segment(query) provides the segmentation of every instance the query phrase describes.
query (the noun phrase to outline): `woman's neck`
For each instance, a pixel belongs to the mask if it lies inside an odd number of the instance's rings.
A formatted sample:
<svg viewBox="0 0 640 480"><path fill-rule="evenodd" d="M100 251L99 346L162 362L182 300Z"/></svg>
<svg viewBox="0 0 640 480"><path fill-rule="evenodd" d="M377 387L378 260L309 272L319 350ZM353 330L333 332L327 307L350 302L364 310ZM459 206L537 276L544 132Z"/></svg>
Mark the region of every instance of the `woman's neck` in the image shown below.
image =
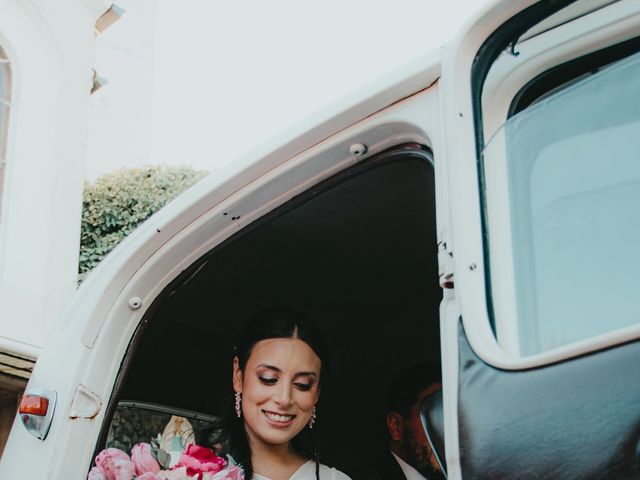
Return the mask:
<svg viewBox="0 0 640 480"><path fill-rule="evenodd" d="M275 445L270 445L257 442L252 442L251 449L253 470L258 474L273 480L287 480L308 460L293 452L289 444Z"/></svg>

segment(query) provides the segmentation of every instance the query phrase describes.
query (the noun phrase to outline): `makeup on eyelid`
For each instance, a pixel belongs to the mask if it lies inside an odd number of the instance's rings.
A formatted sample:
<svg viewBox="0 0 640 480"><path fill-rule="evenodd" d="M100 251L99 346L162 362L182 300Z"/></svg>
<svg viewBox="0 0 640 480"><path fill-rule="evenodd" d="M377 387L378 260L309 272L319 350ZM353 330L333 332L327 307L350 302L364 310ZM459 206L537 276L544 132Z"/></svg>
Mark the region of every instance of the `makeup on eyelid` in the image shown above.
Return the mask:
<svg viewBox="0 0 640 480"><path fill-rule="evenodd" d="M264 377L257 375L260 382L268 386L274 385L280 380L276 377ZM304 391L310 391L314 386L316 382L305 383L297 382L293 382L293 386L294 385Z"/></svg>

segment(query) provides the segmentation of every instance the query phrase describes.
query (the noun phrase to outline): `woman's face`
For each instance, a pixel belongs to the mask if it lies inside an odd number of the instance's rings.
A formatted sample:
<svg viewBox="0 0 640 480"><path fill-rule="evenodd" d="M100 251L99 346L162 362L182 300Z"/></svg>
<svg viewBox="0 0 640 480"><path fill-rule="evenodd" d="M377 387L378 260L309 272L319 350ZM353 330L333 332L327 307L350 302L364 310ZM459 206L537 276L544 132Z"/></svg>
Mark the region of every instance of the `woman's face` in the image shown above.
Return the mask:
<svg viewBox="0 0 640 480"><path fill-rule="evenodd" d="M307 425L318 398L321 360L306 343L298 339L288 338L277 338L259 341L254 346L245 366L244 372L240 371L237 356L234 360L234 373L233 377L234 391L242 393L242 413L248 436L253 446L256 442L272 445L286 444Z"/></svg>

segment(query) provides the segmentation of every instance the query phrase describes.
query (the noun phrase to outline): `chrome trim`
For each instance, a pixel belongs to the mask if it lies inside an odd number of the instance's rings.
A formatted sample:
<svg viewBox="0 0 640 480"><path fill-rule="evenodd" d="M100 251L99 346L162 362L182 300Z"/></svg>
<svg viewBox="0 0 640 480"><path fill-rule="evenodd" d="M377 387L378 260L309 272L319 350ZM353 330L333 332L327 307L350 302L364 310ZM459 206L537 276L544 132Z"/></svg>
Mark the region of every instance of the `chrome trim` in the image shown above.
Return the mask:
<svg viewBox="0 0 640 480"><path fill-rule="evenodd" d="M219 420L218 417L208 414L200 412L149 402L128 400L122 400L118 402L117 409L122 408L129 409L136 408L150 410L155 412L186 417L192 419L213 422Z"/></svg>
<svg viewBox="0 0 640 480"><path fill-rule="evenodd" d="M56 391L37 388L31 388L25 391L25 395L33 395L47 398L49 403L45 417L31 414L23 414L18 412L22 422L28 432L40 440L45 440L51 426L56 405L57 397Z"/></svg>

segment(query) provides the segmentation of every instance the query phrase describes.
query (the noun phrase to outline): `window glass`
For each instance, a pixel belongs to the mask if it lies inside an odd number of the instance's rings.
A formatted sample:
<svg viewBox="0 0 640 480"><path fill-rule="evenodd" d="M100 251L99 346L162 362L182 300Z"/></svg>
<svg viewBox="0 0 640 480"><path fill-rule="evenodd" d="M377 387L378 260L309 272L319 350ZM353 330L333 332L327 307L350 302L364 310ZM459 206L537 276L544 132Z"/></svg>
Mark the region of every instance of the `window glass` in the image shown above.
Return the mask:
<svg viewBox="0 0 640 480"><path fill-rule="evenodd" d="M515 309L521 354L533 354L640 322L640 304L635 300L640 284L638 269L640 265L640 149L640 56L636 54L603 69L543 99L507 121L486 146L484 154L486 173L492 284L510 281L515 289ZM495 236L510 235L509 241L494 241Z"/></svg>
<svg viewBox="0 0 640 480"><path fill-rule="evenodd" d="M214 436L215 431L210 429L217 419L208 415L165 406L140 402L131 402L125 401L118 404L110 425L105 447L110 448L118 448L128 453L136 443L143 442L150 443L159 436L165 436L171 433L179 433L178 438L182 448L188 443L198 440L202 443L206 443L210 436ZM171 426L178 422L179 427L173 431ZM209 435L205 438L196 438L203 435Z"/></svg>

